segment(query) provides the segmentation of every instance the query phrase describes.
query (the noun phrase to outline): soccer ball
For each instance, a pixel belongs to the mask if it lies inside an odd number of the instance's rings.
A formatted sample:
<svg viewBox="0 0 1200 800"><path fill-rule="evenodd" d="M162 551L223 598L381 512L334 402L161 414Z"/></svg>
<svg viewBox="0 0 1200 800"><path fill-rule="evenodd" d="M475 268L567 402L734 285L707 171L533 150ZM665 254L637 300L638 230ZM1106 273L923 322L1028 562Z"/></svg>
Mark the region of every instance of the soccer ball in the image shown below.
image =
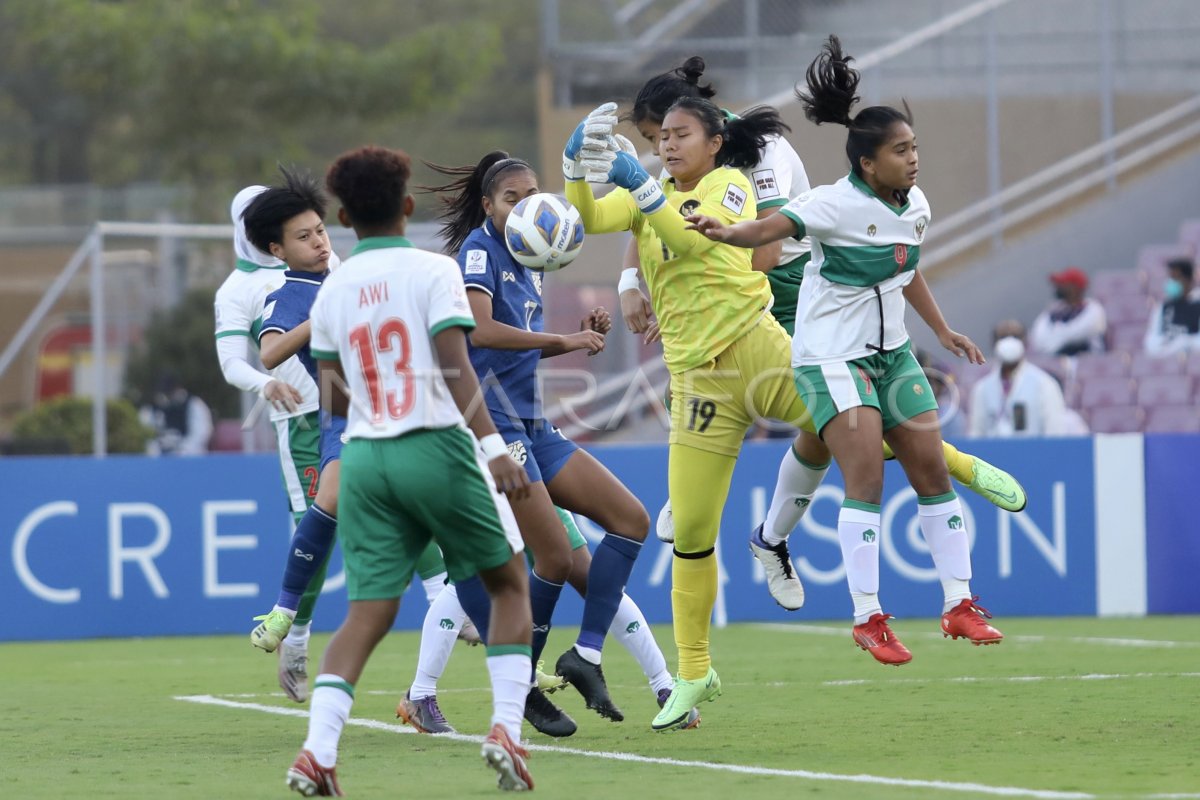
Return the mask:
<svg viewBox="0 0 1200 800"><path fill-rule="evenodd" d="M584 237L584 229L578 210L561 196L548 193L538 193L521 200L510 213L505 224L504 237L509 251L517 262L530 269L549 272L561 269L569 264L580 252Z"/></svg>

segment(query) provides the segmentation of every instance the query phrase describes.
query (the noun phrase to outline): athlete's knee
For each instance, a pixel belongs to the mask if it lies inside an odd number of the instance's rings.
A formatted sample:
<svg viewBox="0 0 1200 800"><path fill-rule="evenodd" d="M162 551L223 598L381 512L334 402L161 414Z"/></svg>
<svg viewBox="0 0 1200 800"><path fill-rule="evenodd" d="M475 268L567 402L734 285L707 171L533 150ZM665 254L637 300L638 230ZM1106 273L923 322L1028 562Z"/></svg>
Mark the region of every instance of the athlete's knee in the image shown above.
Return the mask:
<svg viewBox="0 0 1200 800"><path fill-rule="evenodd" d="M570 574L572 567L571 551L564 535L561 542L550 540L543 542L539 542L537 547L530 547L533 553L535 561L535 570L538 576L553 583L565 583Z"/></svg>
<svg viewBox="0 0 1200 800"><path fill-rule="evenodd" d="M883 486L883 475L863 475L845 474L845 494L846 498L868 503L881 504Z"/></svg>

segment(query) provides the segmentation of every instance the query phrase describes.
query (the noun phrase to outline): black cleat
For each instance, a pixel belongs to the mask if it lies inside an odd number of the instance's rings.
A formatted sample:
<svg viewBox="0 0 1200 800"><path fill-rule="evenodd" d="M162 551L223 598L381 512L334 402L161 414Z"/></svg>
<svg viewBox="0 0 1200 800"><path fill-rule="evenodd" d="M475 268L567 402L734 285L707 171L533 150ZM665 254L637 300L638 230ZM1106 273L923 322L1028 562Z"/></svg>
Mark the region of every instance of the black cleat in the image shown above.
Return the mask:
<svg viewBox="0 0 1200 800"><path fill-rule="evenodd" d="M559 738L571 736L577 731L576 723L564 712L550 701L538 687L531 687L526 700L524 717L537 731L549 736Z"/></svg>
<svg viewBox="0 0 1200 800"><path fill-rule="evenodd" d="M612 701L607 688L601 666L592 664L585 659L572 647L558 659L555 670L557 674L573 686L585 700L587 708L597 711L603 717L619 722L624 720L623 714Z"/></svg>

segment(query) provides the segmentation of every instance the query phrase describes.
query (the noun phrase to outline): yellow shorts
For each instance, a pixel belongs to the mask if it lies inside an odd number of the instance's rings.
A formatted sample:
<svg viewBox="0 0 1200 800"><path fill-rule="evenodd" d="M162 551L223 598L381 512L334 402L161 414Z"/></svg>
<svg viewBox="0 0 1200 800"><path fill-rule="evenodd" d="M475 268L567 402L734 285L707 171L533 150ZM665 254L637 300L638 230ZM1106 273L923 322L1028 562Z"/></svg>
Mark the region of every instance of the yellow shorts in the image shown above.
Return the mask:
<svg viewBox="0 0 1200 800"><path fill-rule="evenodd" d="M709 363L671 376L671 429L669 442L729 456L737 456L749 426L758 418L778 420L813 432L811 416L797 393L791 366L791 342L785 331L770 314L764 314L754 327Z"/></svg>

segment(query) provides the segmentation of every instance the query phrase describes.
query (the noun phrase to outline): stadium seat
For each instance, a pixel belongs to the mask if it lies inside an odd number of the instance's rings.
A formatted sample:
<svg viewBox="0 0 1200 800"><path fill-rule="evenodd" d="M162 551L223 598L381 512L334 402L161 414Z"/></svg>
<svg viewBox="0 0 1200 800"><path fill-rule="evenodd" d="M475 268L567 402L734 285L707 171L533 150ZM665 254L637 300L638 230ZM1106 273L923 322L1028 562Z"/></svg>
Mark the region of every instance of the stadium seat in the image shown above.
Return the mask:
<svg viewBox="0 0 1200 800"><path fill-rule="evenodd" d="M1061 382L1064 382L1070 371L1067 361L1064 357L1035 354L1027 356L1027 360L1031 363L1054 376Z"/></svg>
<svg viewBox="0 0 1200 800"><path fill-rule="evenodd" d="M1125 405L1117 406L1104 406L1091 409L1086 415L1092 433L1117 433L1136 432L1141 430L1145 417L1145 412L1137 406Z"/></svg>
<svg viewBox="0 0 1200 800"><path fill-rule="evenodd" d="M1075 360L1074 369L1074 378L1081 381L1093 378L1110 377L1127 377L1129 374L1130 356L1123 352L1111 352L1113 353L1082 354Z"/></svg>
<svg viewBox="0 0 1200 800"><path fill-rule="evenodd" d="M1159 405L1178 405L1190 403L1195 400L1193 385L1194 380L1191 376L1181 375L1172 376L1164 375L1143 377L1137 384L1137 403L1146 408Z"/></svg>
<svg viewBox="0 0 1200 800"><path fill-rule="evenodd" d="M1151 409L1145 424L1144 430L1148 433L1191 433L1200 432L1200 409L1192 405L1178 405L1168 406L1164 405Z"/></svg>
<svg viewBox="0 0 1200 800"><path fill-rule="evenodd" d="M1146 322L1140 323L1127 323L1111 326L1108 331L1108 339L1111 350L1122 353L1129 353L1142 351L1146 328Z"/></svg>
<svg viewBox="0 0 1200 800"><path fill-rule="evenodd" d="M1135 388L1134 383L1130 378L1116 377L1094 377L1081 381L1081 387L1079 397L1079 406L1084 409L1091 409L1104 406L1133 404L1135 396Z"/></svg>
<svg viewBox="0 0 1200 800"><path fill-rule="evenodd" d="M1200 376L1200 352L1194 352L1188 355L1186 363L1186 373L1193 376Z"/></svg>
<svg viewBox="0 0 1200 800"><path fill-rule="evenodd" d="M1136 296L1144 293L1144 277L1134 270L1108 270L1095 273L1091 277L1091 284L1090 293L1097 298L1110 298L1120 296Z"/></svg>
<svg viewBox="0 0 1200 800"><path fill-rule="evenodd" d="M1145 354L1134 354L1130 367L1130 376L1136 379L1152 376L1162 375L1175 376L1186 374L1186 359L1178 356L1156 357Z"/></svg>
<svg viewBox="0 0 1200 800"><path fill-rule="evenodd" d="M1200 219L1192 219L1181 222L1178 239L1180 244L1191 248L1192 252L1200 252Z"/></svg>
<svg viewBox="0 0 1200 800"><path fill-rule="evenodd" d="M1138 289L1135 293L1110 296L1097 296L1104 308L1110 326L1118 326L1124 324L1137 324L1144 329L1146 323L1150 316L1152 308L1151 301Z"/></svg>

